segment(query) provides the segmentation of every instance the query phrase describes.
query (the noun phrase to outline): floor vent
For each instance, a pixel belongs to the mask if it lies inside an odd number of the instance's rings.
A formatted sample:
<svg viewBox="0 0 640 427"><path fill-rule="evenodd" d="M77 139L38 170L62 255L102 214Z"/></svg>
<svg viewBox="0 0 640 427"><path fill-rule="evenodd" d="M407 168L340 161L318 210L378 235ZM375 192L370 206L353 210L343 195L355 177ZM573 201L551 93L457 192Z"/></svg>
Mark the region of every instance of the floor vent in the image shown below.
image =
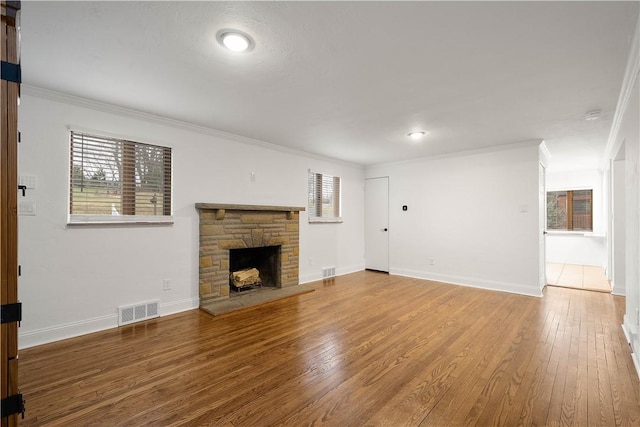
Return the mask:
<svg viewBox="0 0 640 427"><path fill-rule="evenodd" d="M153 301L149 302L141 303L135 305L118 307L118 325L120 326L152 318L159 317L158 309L159 301Z"/></svg>
<svg viewBox="0 0 640 427"><path fill-rule="evenodd" d="M323 279L334 277L335 277L335 267L326 267L322 269Z"/></svg>

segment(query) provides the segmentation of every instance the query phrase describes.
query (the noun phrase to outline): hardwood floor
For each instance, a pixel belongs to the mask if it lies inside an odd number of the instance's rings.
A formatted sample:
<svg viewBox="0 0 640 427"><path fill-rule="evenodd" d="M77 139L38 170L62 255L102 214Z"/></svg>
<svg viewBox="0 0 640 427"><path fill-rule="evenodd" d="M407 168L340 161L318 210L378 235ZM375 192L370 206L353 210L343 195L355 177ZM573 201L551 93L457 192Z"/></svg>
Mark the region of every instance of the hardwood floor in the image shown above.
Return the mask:
<svg viewBox="0 0 640 427"><path fill-rule="evenodd" d="M625 299L608 294L549 287L543 299L455 286L370 272L360 272L315 285L317 291L217 317L196 310L22 351L20 367L21 388L28 408L22 426L58 425L63 426L233 426L314 425L347 426L563 425L592 426L640 425L640 386L621 327Z"/></svg>
<svg viewBox="0 0 640 427"><path fill-rule="evenodd" d="M553 286L558 286L602 292L611 292L611 287L609 282L602 267L554 263L547 263L546 268L547 284Z"/></svg>

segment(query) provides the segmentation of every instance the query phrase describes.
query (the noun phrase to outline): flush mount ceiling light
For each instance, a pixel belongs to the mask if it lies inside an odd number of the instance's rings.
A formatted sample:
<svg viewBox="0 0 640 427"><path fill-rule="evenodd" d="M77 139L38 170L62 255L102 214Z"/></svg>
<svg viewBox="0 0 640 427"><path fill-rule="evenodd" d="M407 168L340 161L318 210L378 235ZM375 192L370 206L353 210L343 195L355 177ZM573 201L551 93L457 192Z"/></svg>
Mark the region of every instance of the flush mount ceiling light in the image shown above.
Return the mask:
<svg viewBox="0 0 640 427"><path fill-rule="evenodd" d="M601 116L601 111L599 110L594 110L586 113L584 118L588 121L591 121L599 119Z"/></svg>
<svg viewBox="0 0 640 427"><path fill-rule="evenodd" d="M427 135L427 132L425 131L412 131L407 134L411 139L416 140L418 140L422 138L423 136Z"/></svg>
<svg viewBox="0 0 640 427"><path fill-rule="evenodd" d="M254 46L253 39L247 34L239 30L227 29L222 29L216 34L216 38L219 43L226 48L234 52L246 52L251 50Z"/></svg>

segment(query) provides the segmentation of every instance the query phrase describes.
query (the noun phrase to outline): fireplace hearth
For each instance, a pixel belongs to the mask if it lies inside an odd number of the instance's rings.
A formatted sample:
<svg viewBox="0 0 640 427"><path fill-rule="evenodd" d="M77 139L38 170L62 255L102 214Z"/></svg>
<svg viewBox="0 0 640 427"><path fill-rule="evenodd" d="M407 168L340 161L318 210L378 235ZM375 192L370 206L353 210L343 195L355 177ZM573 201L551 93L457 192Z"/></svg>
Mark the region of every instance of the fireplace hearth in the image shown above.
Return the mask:
<svg viewBox="0 0 640 427"><path fill-rule="evenodd" d="M229 298L230 285L230 273L244 269L253 268L258 269L263 286L281 288L299 285L299 212L305 209L301 207L263 206L197 203L196 208L199 212L200 221L199 230L199 292L201 305L210 301Z"/></svg>

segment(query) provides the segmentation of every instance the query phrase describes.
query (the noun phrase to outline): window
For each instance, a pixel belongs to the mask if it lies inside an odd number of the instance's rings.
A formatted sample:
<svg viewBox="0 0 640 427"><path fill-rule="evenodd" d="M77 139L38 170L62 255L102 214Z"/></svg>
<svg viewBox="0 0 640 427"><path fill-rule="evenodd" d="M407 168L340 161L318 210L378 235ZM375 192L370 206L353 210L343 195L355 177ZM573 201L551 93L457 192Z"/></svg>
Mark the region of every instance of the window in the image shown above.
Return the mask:
<svg viewBox="0 0 640 427"><path fill-rule="evenodd" d="M593 203L592 190L568 190L564 191L555 191L547 192L547 230L593 231L593 222L592 207Z"/></svg>
<svg viewBox="0 0 640 427"><path fill-rule="evenodd" d="M342 222L341 216L340 199L340 177L332 176L309 171L308 178L308 214L309 222Z"/></svg>
<svg viewBox="0 0 640 427"><path fill-rule="evenodd" d="M171 175L172 165L171 148L112 138L98 136L72 131L70 145L71 166L70 170L69 223L148 222L171 222L172 179Z"/></svg>

